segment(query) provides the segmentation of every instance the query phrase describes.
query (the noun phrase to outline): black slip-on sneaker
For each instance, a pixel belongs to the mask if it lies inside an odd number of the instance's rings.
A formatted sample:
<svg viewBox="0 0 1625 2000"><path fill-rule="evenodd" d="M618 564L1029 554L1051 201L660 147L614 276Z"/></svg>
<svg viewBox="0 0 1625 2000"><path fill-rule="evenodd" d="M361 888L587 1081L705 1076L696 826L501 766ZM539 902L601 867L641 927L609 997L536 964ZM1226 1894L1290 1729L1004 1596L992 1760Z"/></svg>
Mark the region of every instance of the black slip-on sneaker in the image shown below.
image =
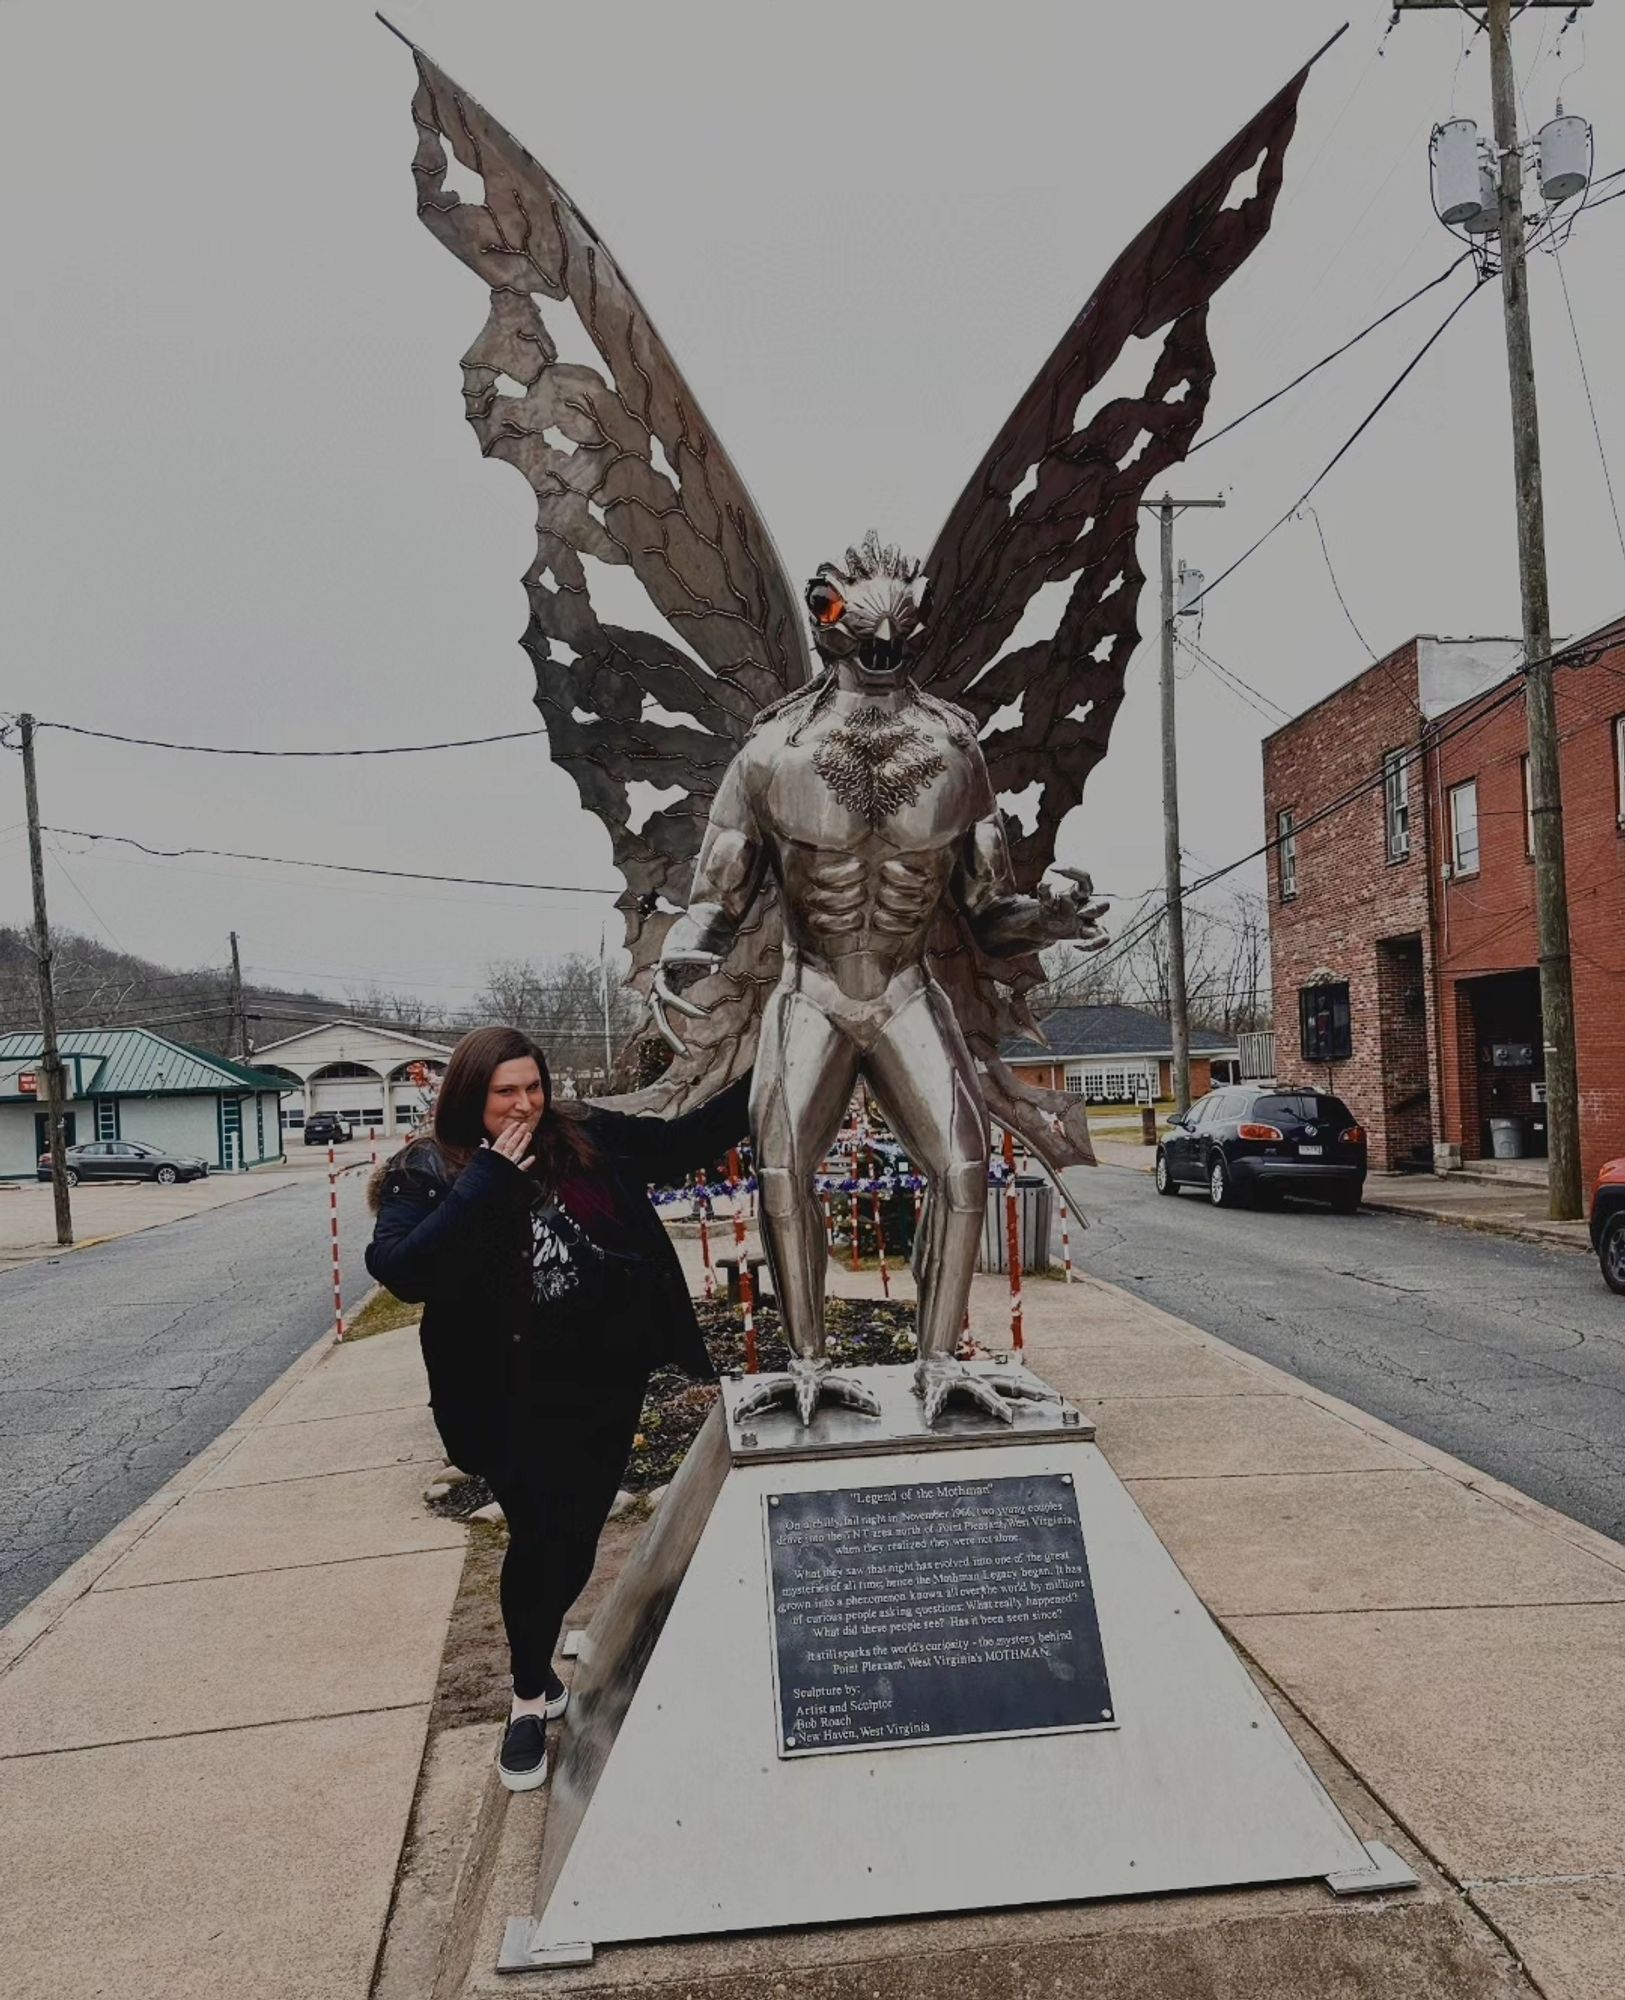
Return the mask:
<svg viewBox="0 0 1625 2000"><path fill-rule="evenodd" d="M546 1698L545 1715L550 1720L557 1720L565 1714L570 1699L569 1692L557 1674L551 1674L543 1691Z"/></svg>
<svg viewBox="0 0 1625 2000"><path fill-rule="evenodd" d="M499 1774L502 1784L511 1791L524 1791L537 1788L546 1782L548 1769L545 1741L545 1726L541 1717L534 1714L523 1714L509 1723L498 1757Z"/></svg>

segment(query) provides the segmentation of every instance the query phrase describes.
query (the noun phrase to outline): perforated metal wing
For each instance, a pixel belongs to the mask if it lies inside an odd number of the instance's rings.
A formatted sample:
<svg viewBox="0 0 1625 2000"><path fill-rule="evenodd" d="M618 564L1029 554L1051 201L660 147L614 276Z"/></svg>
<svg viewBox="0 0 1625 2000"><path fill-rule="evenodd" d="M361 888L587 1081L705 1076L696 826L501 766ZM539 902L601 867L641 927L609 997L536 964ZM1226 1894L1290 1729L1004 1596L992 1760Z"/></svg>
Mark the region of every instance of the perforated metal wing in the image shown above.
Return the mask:
<svg viewBox="0 0 1625 2000"><path fill-rule="evenodd" d="M1054 859L1057 832L1106 750L1140 632L1139 605L1144 577L1136 550L1141 505L1157 480L1186 455L1204 419L1216 372L1207 326L1209 302L1268 232L1309 64L1305 67L1177 194L1116 260L1001 429L954 508L928 557L927 641L916 674L921 683L972 711L996 792L1021 798L1023 817L1006 814L1018 886L1030 890ZM1024 1134L1055 1165L1092 1157L1081 1101L1026 1089L995 1059L998 1041L1015 1030L1033 1032L1022 996L1044 977L1035 957L993 963L977 952L962 927L943 927L933 963L979 1056L989 1065L989 1098L996 1118ZM1009 644L1043 586L1072 583L1051 635ZM1103 401L1096 393L1133 338L1149 342L1139 388Z"/></svg>
<svg viewBox="0 0 1625 2000"><path fill-rule="evenodd" d="M561 186L491 115L414 46L417 204L422 222L489 287L488 317L462 362L466 414L485 454L515 466L536 495L537 555L523 578L531 612L522 643L531 658L553 758L573 776L584 803L606 824L628 889L621 899L637 985L644 988L673 914L683 906L715 787L759 710L802 684L810 673L804 616L759 512L644 309L597 234ZM769 888L723 971L694 990L711 1011L688 1032L689 1046L645 1102L674 1108L728 1080L750 1061L762 989L778 979L779 911ZM448 151L482 182L483 200L464 199L448 185ZM561 359L560 347L584 351L576 321L602 366ZM630 602L635 623L608 622L608 610Z"/></svg>

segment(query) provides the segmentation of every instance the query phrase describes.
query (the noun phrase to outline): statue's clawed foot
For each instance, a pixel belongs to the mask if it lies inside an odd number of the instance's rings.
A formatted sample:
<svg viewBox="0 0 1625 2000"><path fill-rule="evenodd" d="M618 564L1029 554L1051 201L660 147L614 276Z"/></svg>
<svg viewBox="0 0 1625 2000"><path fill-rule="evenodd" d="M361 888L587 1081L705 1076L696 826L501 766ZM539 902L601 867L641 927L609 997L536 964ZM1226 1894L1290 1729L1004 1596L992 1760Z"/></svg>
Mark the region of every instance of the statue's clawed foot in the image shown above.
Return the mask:
<svg viewBox="0 0 1625 2000"><path fill-rule="evenodd" d="M977 1373L953 1357L923 1357L915 1367L915 1393L922 1398L926 1427L933 1427L951 1395L964 1397L1000 1422L1013 1425L1014 1415L1009 1403L1014 1399L1048 1400L1051 1392L1018 1374Z"/></svg>
<svg viewBox="0 0 1625 2000"><path fill-rule="evenodd" d="M878 1397L847 1373L832 1369L827 1359L809 1360L798 1357L791 1359L787 1373L766 1377L740 1400L734 1414L741 1421L774 1406L793 1401L800 1426L809 1428L821 1400L876 1417L881 1413Z"/></svg>

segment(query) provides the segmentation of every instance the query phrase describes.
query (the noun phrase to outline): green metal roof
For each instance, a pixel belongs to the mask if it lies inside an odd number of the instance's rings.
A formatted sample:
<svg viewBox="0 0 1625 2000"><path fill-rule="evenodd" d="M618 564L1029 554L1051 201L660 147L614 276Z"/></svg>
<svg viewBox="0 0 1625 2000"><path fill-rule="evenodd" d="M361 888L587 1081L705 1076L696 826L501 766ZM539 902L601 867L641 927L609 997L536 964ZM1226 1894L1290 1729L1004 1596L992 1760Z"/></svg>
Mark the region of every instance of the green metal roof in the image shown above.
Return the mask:
<svg viewBox="0 0 1625 2000"><path fill-rule="evenodd" d="M129 1095L252 1090L286 1092L287 1080L175 1042L144 1028L122 1028L109 1030L66 1030L58 1037L61 1054L100 1059L100 1067L84 1082L85 1095ZM38 1059L41 1048L39 1034L0 1035L0 1063Z"/></svg>

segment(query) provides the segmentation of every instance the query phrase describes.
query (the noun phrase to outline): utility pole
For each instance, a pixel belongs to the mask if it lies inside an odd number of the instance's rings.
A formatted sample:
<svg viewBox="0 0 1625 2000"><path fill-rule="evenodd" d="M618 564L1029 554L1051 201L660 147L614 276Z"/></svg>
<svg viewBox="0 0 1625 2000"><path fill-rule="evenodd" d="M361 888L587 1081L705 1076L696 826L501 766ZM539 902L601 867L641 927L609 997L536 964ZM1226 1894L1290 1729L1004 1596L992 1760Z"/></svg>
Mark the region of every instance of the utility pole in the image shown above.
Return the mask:
<svg viewBox="0 0 1625 2000"><path fill-rule="evenodd" d="M71 1246L74 1239L65 1159L63 1069L57 1038L52 967L53 954L46 907L43 856L34 749L35 719L26 713L19 717L32 888L42 1052L41 1062L46 1088L48 1150L50 1155L57 1241L62 1246Z"/></svg>
<svg viewBox="0 0 1625 2000"><path fill-rule="evenodd" d="M605 1091L609 1091L613 1067L610 1000L607 961L607 926L601 926L600 953L600 991L602 1015Z"/></svg>
<svg viewBox="0 0 1625 2000"><path fill-rule="evenodd" d="M1502 293L1510 393L1529 758L1530 811L1533 830L1535 906L1547 1101L1549 1214L1556 1220L1581 1217L1582 1197L1571 949L1566 881L1560 760L1551 641L1540 444L1529 308L1522 188L1524 164L1517 131L1516 81L1511 44L1512 0L1487 0L1484 18L1489 40ZM1439 0L1397 0L1398 9L1439 4ZM1575 0L1527 0L1527 4L1572 6Z"/></svg>
<svg viewBox="0 0 1625 2000"><path fill-rule="evenodd" d="M250 1047L240 961L238 934L233 930L230 934L231 968L230 991L230 1014L231 1028L228 1041L235 1040L237 1053L246 1064L250 1054Z"/></svg>
<svg viewBox="0 0 1625 2000"><path fill-rule="evenodd" d="M1174 500L1165 492L1160 500L1144 503L1159 515L1161 552L1161 664L1160 675L1165 868L1173 1085L1176 1113L1188 1110L1191 1101L1188 1004L1186 984L1178 791L1174 653L1176 607L1173 547L1173 525L1176 513L1191 507L1223 507L1223 498Z"/></svg>
<svg viewBox="0 0 1625 2000"><path fill-rule="evenodd" d="M1582 1212L1574 1013L1558 737L1551 643L1540 448L1528 296L1522 192L1523 161L1517 138L1516 85L1511 46L1511 0L1491 0L1488 8L1494 137L1499 160L1501 282L1511 399L1534 849L1535 895L1547 1099L1549 1212L1554 1219L1578 1218Z"/></svg>

